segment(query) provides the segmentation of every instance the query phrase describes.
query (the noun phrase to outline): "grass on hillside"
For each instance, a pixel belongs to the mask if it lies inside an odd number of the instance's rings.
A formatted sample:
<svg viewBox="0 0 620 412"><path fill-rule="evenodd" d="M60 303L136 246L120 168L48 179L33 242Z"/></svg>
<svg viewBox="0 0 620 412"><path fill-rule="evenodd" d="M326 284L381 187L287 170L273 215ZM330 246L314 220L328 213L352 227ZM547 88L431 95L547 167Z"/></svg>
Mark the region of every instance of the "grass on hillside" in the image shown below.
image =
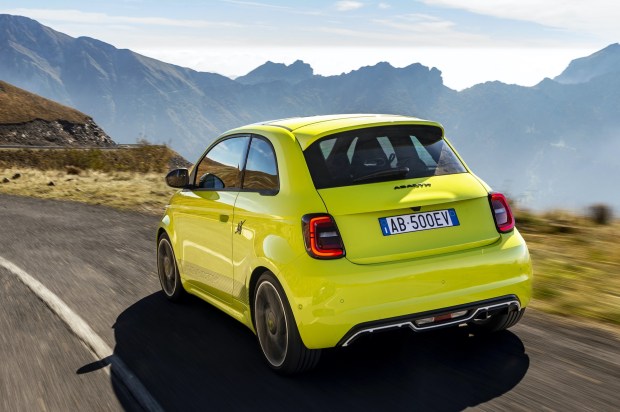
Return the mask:
<svg viewBox="0 0 620 412"><path fill-rule="evenodd" d="M107 172L117 172L121 171L132 172L166 172L169 168L169 163L176 154L165 146L151 145L146 144L130 148L104 149L30 149L0 150L0 168L30 168L42 170L63 170L67 167L73 167L83 170L89 170Z"/></svg>
<svg viewBox="0 0 620 412"><path fill-rule="evenodd" d="M0 124L4 124L8 123L12 124L23 123L39 119L48 121L63 120L79 124L85 123L89 121L89 117L82 113L72 108L60 104L24 90L16 87L0 80Z"/></svg>
<svg viewBox="0 0 620 412"><path fill-rule="evenodd" d="M615 221L608 225L598 225L583 217L557 212L540 215L517 211L518 227L528 243L534 266L534 299L532 307L560 315L593 319L614 326L620 325L620 249L617 244L620 222ZM156 156L150 158L136 155L138 161L113 163L115 171L107 171L113 167L88 168L87 164L96 165L104 154L93 156L80 150L75 156L83 156L82 160L69 157L71 167L51 168L52 160L39 168L19 166L3 167L0 161L0 193L69 200L160 214L174 191L165 184L164 175L168 165ZM74 164L82 165L82 169L73 170ZM20 178L12 178L19 173Z"/></svg>
<svg viewBox="0 0 620 412"><path fill-rule="evenodd" d="M620 325L620 249L617 241L620 230L620 222L616 220L607 225L596 224L587 218L564 212L557 211L539 215L523 213L517 224L528 245L534 266L534 306L545 311L562 315L569 315L593 319L611 324Z"/></svg>
<svg viewBox="0 0 620 412"><path fill-rule="evenodd" d="M76 201L90 204L111 206L117 208L158 214L163 213L164 207L175 190L167 186L164 180L164 172L142 172L128 171L106 172L89 170L81 171L79 175L68 174L66 170L42 170L20 167L21 168L0 169L0 193L51 199ZM9 179L8 183L3 183L3 179ZM12 178L18 174L20 178Z"/></svg>
<svg viewBox="0 0 620 412"><path fill-rule="evenodd" d="M160 213L174 191L164 183L164 175L170 169L189 165L186 161L167 147L146 144L135 147L112 149L5 149L0 151L0 193L4 193L75 201L154 213Z"/></svg>

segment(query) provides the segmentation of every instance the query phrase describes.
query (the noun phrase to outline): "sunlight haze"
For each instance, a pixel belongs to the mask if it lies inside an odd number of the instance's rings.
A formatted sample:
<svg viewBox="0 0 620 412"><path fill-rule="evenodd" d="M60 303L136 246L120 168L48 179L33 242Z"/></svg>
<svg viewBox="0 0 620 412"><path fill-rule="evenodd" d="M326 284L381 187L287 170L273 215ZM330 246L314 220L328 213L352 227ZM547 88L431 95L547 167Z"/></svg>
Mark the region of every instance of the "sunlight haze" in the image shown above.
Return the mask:
<svg viewBox="0 0 620 412"><path fill-rule="evenodd" d="M620 17L620 8L615 1L597 0L589 2L550 0L545 2L505 0L491 2L483 1L428 0L414 1L322 1L306 2L221 0L184 2L127 0L80 2L70 0L50 1L3 1L0 12L30 17L54 29L75 37L87 36L167 62L201 71L215 72L232 78L245 74L267 61L289 64L299 59L309 63L318 75L336 75L385 61L398 68L417 63L440 69L446 86L459 90L487 81L500 81L531 87L545 78L558 76L572 59L588 55L618 40L616 23Z"/></svg>

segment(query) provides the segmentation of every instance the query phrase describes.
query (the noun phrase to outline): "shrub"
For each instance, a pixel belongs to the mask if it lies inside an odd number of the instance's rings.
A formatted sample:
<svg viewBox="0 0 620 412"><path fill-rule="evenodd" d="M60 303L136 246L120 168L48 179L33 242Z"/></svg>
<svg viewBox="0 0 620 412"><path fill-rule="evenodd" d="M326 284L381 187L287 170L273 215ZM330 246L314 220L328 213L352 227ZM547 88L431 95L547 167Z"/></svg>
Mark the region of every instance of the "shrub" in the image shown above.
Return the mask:
<svg viewBox="0 0 620 412"><path fill-rule="evenodd" d="M602 225L607 225L611 223L613 216L612 210L610 206L603 204L596 204L589 207L589 216L592 221L597 224Z"/></svg>

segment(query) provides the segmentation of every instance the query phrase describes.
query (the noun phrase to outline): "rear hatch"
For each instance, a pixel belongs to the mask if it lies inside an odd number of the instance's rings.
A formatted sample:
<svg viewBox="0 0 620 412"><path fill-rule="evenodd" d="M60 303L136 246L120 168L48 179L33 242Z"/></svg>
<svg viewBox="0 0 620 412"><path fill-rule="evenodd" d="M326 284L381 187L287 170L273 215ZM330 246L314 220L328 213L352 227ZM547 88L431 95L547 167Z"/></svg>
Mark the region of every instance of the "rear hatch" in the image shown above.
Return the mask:
<svg viewBox="0 0 620 412"><path fill-rule="evenodd" d="M468 249L494 243L499 237L491 212L486 191L470 173L453 175L437 176L430 178L325 189L319 190L328 211L334 217L344 243L347 258L354 263L365 264L386 262ZM410 185L402 189L394 188Z"/></svg>
<svg viewBox="0 0 620 412"><path fill-rule="evenodd" d="M345 247L347 259L356 264L369 264L395 261L465 250L491 244L500 238L490 209L487 191L475 177L470 174L441 136L441 129L427 125L423 126L396 126L361 129L329 136L310 145L305 154L316 187L326 206L328 212L334 217Z"/></svg>

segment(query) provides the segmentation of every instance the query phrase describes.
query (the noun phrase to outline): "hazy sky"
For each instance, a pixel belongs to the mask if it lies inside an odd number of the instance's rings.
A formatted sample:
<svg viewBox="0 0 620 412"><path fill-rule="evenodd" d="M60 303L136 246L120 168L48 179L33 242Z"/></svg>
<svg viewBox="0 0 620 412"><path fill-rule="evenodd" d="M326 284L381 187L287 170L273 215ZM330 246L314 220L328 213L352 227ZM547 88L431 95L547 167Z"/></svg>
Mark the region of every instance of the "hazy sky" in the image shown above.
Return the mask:
<svg viewBox="0 0 620 412"><path fill-rule="evenodd" d="M244 74L268 60L290 64L298 58L312 64L316 74L331 75L386 61L399 68L417 62L442 70L445 85L459 90L484 81L496 80L530 86L547 77L557 76L572 59L585 56L620 40L620 3L616 0L384 0L329 1L231 0L150 1L136 0L77 1L68 0L7 0L0 2L0 12L30 17L54 29L75 37L88 36L168 62L202 71L216 72L232 77Z"/></svg>

